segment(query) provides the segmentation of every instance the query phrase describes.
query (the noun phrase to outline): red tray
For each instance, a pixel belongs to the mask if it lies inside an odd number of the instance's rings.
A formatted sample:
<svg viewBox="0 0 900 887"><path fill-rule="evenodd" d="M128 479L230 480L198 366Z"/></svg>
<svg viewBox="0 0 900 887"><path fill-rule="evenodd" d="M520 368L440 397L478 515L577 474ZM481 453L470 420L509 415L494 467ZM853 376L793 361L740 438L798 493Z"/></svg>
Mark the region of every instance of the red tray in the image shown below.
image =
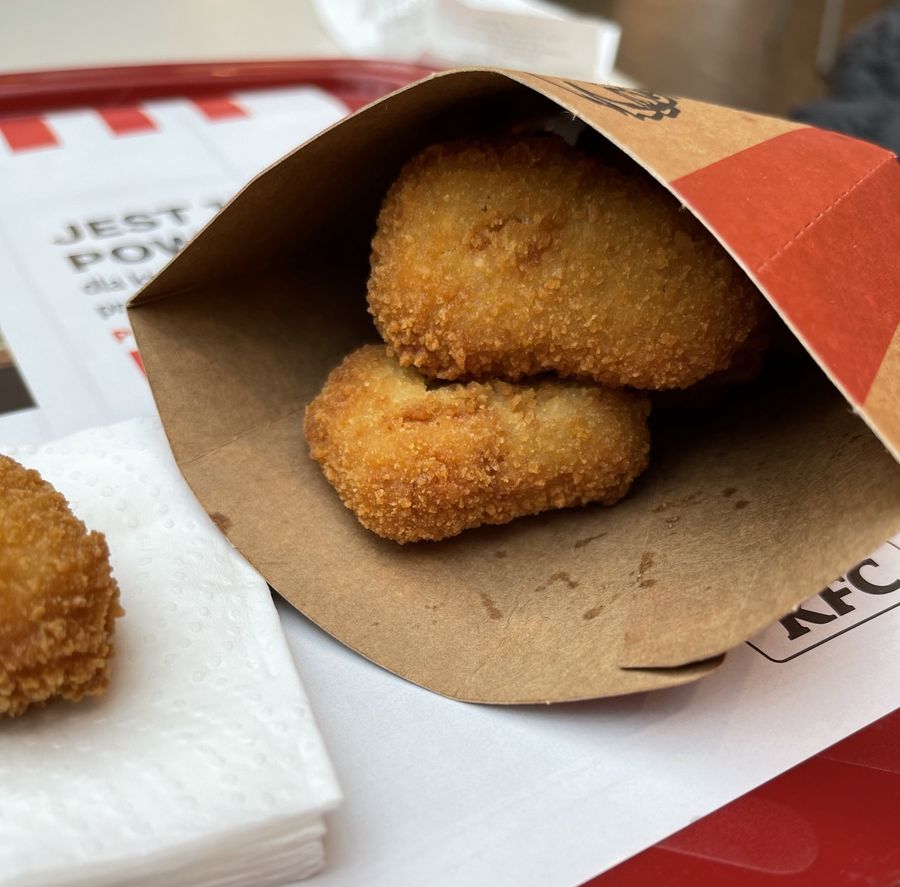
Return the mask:
<svg viewBox="0 0 900 887"><path fill-rule="evenodd" d="M898 710L588 883L592 887L645 887L652 884L673 887L857 887L896 887L900 882L900 832L897 814L900 809L900 714Z"/></svg>
<svg viewBox="0 0 900 887"><path fill-rule="evenodd" d="M900 710L886 717L588 883L592 887L717 887L775 887L820 887L864 884L868 887L896 887L900 882L900 835L896 824L900 801ZM342 59L219 62L44 71L0 75L0 117L28 117L66 108L129 105L153 98L219 96L237 91L312 84L332 93L353 110L430 73L432 69L401 63Z"/></svg>
<svg viewBox="0 0 900 887"><path fill-rule="evenodd" d="M139 101L162 97L212 95L244 90L304 85L317 86L335 95L353 110L430 73L433 69L411 64L377 61L320 59L316 60L286 60L147 65L26 72L0 75L0 115L27 115L68 108L134 104Z"/></svg>

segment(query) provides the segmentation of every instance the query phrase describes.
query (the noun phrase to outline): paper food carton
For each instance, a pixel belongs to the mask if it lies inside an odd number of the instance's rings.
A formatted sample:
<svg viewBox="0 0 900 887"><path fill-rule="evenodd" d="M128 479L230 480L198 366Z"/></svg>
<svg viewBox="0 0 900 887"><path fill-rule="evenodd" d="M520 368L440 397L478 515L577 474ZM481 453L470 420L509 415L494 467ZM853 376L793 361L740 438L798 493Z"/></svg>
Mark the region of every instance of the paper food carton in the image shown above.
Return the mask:
<svg viewBox="0 0 900 887"><path fill-rule="evenodd" d="M436 692L469 702L526 703L584 699L667 687L698 679L716 668L724 653L785 614L900 529L900 224L900 171L894 156L872 145L791 122L652 93L497 70L467 69L434 76L367 107L318 136L256 178L129 306L145 366L178 464L197 496L233 543L284 597L335 638L381 666ZM695 213L751 277L816 363L810 372L793 372L664 428L654 439L650 468L618 506L568 509L469 531L449 541L398 546L363 529L308 456L303 430L304 409L342 357L365 341L378 341L365 301L370 241L381 198L403 162L430 142L553 118L592 126L609 150L623 150Z"/></svg>

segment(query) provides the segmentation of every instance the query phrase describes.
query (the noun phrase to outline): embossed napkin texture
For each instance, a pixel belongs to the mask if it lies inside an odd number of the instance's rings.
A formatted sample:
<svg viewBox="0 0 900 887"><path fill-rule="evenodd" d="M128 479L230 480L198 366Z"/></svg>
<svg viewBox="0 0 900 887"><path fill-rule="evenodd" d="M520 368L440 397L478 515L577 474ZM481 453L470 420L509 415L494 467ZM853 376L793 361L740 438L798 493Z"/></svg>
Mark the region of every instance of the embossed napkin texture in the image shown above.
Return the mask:
<svg viewBox="0 0 900 887"><path fill-rule="evenodd" d="M323 865L323 813L340 802L340 791L264 581L215 528L179 474L158 420L142 419L84 432L41 447L0 448L54 483L88 527L106 533L126 615L117 624L111 687L101 699L74 704L59 701L14 720L0 721L0 885L162 884L171 885L276 885L311 875Z"/></svg>

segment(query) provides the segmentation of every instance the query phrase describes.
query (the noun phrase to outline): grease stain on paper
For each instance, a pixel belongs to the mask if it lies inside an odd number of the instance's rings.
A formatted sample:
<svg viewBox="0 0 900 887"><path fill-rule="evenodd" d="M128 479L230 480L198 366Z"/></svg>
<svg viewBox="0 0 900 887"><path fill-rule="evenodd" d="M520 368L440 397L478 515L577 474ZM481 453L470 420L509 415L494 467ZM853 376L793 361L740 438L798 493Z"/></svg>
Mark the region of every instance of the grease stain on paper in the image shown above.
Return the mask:
<svg viewBox="0 0 900 887"><path fill-rule="evenodd" d="M212 512L208 515L221 532L226 533L232 525L231 519L219 512Z"/></svg>
<svg viewBox="0 0 900 887"><path fill-rule="evenodd" d="M490 619L495 620L499 620L503 618L502 612L496 605L492 597L487 592L480 592L479 594L481 602L485 609Z"/></svg>
<svg viewBox="0 0 900 887"><path fill-rule="evenodd" d="M654 566L655 552L649 551L645 551L642 555L638 568L637 577L639 587L644 588L649 588L656 584L656 580L646 576L647 572Z"/></svg>
<svg viewBox="0 0 900 887"><path fill-rule="evenodd" d="M548 578L544 584L538 586L534 589L535 593L540 593L546 591L549 586L555 583L559 584L563 584L570 589L577 588L580 584L578 580L573 579L567 571L559 571L552 574Z"/></svg>
<svg viewBox="0 0 900 887"><path fill-rule="evenodd" d="M602 532L595 535L576 540L573 545L573 549L579 549L588 545L592 542L602 538L608 534L606 532Z"/></svg>

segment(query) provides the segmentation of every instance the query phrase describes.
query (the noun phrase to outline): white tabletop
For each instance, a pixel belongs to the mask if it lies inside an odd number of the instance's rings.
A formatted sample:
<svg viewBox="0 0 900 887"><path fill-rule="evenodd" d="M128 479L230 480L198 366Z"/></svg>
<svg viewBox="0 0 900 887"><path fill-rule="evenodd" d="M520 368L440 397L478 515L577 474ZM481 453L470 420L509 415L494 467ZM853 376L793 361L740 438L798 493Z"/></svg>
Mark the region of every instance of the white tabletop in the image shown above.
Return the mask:
<svg viewBox="0 0 900 887"><path fill-rule="evenodd" d="M159 62L340 56L341 52L320 26L311 0L155 0L152 4L143 0L4 0L0 5L0 72Z"/></svg>
<svg viewBox="0 0 900 887"><path fill-rule="evenodd" d="M152 0L21 0L0 0L0 73L112 65L223 60L249 60L338 57L345 55L322 27L312 0ZM616 69L606 81L633 87L634 80Z"/></svg>

